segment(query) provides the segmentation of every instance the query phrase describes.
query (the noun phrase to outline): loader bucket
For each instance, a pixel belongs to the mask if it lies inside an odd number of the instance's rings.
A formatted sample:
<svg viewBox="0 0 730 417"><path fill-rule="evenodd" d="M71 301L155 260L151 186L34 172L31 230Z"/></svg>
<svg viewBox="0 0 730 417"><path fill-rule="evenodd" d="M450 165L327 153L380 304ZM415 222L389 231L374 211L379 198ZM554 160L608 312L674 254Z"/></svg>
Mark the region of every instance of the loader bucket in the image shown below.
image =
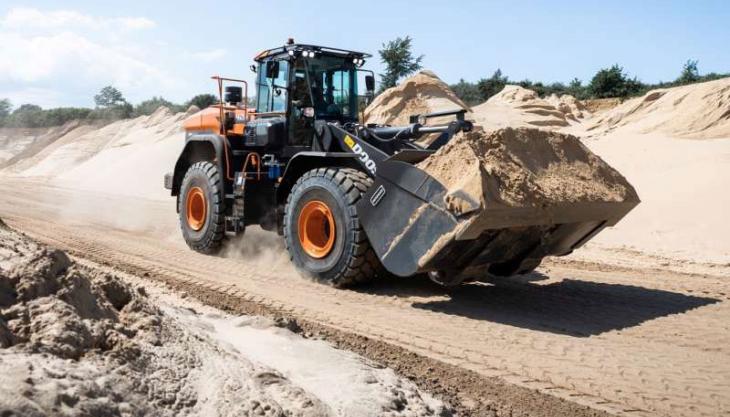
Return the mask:
<svg viewBox="0 0 730 417"><path fill-rule="evenodd" d="M567 255L590 239L605 227L613 225L637 205L639 201L575 203L569 202L549 207L531 207L525 208L503 207L498 204L488 204L484 207L467 209L465 213L455 214L446 201L447 190L440 182L411 163L392 158L380 164L374 183L357 205L358 215L374 249L386 269L399 276L409 276L420 272L437 271L453 277L477 274L511 275L532 270L546 256Z"/></svg>

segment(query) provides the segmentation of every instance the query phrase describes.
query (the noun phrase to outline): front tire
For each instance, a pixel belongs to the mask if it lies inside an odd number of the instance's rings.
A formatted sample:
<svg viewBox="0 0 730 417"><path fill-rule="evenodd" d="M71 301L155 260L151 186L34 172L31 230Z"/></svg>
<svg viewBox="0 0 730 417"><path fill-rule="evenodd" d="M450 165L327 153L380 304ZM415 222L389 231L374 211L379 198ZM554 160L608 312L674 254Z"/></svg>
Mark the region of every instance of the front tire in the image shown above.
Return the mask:
<svg viewBox="0 0 730 417"><path fill-rule="evenodd" d="M382 273L383 268L371 246L358 218L355 206L363 194L373 182L366 174L351 168L319 168L307 172L297 181L288 197L284 215L284 234L286 246L293 264L299 269L319 280L337 287L343 287L369 281Z"/></svg>
<svg viewBox="0 0 730 417"><path fill-rule="evenodd" d="M178 202L178 210L183 237L190 248L196 251L206 254L213 254L220 250L224 237L224 216L225 210L223 197L220 185L221 179L216 165L209 161L195 162L189 167L182 182Z"/></svg>

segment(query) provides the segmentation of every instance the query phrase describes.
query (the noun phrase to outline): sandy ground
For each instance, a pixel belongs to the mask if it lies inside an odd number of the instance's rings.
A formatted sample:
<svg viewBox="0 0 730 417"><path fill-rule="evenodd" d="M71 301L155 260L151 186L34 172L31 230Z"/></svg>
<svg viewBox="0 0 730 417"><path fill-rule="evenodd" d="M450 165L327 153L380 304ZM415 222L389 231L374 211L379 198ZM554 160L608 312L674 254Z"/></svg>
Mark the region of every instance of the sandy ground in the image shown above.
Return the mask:
<svg viewBox="0 0 730 417"><path fill-rule="evenodd" d="M15 183L9 180L0 182L0 190L6 197L0 204L0 212L13 226L49 243L94 261L163 281L220 306L250 305L253 312L275 311L325 328L342 335L343 345L409 373L423 389L441 394L463 414L488 415L485 410L532 415L584 415L574 409L537 413L544 399L513 397L510 386L522 387L531 392L570 400L562 405L575 403L619 415L717 416L730 411L729 335L730 285L726 275L682 275L653 264L651 269L610 267L565 260L547 263L535 274L494 284L474 283L447 293L419 278L382 282L358 291L341 291L310 282L264 255L262 261L233 254L227 258L209 257L191 253L178 236L172 203L138 199L129 213L144 211L155 229L137 223L130 229L101 219L90 220L89 213L120 205L121 198L88 193L78 194L41 184ZM408 353L373 348L376 341L420 355L414 363ZM56 208L71 201L82 209L56 217ZM475 374L455 377L442 370L446 364ZM241 249L256 244L251 240L243 239Z"/></svg>
<svg viewBox="0 0 730 417"><path fill-rule="evenodd" d="M352 353L336 349L327 342L303 338L265 318L230 315L188 299L182 299L164 288L138 278L86 263L78 266L62 252L47 249L3 227L0 231L0 346L0 371L4 376L0 385L0 414L31 416L56 415L171 415L364 416L377 415L404 416L451 415L442 403L419 391L413 383L396 376L394 372Z"/></svg>

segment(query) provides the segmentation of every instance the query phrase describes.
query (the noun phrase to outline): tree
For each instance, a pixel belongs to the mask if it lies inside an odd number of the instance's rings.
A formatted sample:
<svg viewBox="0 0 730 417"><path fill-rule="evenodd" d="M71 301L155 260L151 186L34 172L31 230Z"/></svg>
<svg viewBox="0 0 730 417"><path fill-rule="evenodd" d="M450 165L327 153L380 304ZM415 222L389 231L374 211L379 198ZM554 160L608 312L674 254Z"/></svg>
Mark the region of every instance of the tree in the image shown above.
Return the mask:
<svg viewBox="0 0 730 417"><path fill-rule="evenodd" d="M4 124L5 121L10 114L12 109L12 107L11 102L7 99L0 99L0 124Z"/></svg>
<svg viewBox="0 0 730 417"><path fill-rule="evenodd" d="M700 77L698 69L698 60L687 60L683 67L682 71L679 77L676 81L676 83L681 84L686 84L693 83L699 81L701 77Z"/></svg>
<svg viewBox="0 0 730 417"><path fill-rule="evenodd" d="M591 81L589 88L590 92L593 97L600 98L619 97L623 98L640 93L644 87L636 78L631 79L624 73L623 68L616 64L609 68L605 68L598 71Z"/></svg>
<svg viewBox="0 0 730 417"><path fill-rule="evenodd" d="M507 76L502 75L501 69L497 69L490 78L484 79L479 80L477 84L481 97L482 101L485 101L502 90L509 81Z"/></svg>
<svg viewBox="0 0 730 417"><path fill-rule="evenodd" d="M482 102L480 93L477 84L471 82L467 82L463 79L460 79L459 83L450 86L453 92L463 101L468 105L473 105L478 104Z"/></svg>
<svg viewBox="0 0 730 417"><path fill-rule="evenodd" d="M119 90L112 86L106 86L100 90L99 94L95 95L94 99L97 109L92 116L95 118L107 120L116 120L130 118L134 113L134 107L129 103L128 103Z"/></svg>
<svg viewBox="0 0 730 417"><path fill-rule="evenodd" d="M219 102L219 98L212 94L198 94L188 101L187 106L194 105L200 109L204 109L210 106Z"/></svg>
<svg viewBox="0 0 730 417"><path fill-rule="evenodd" d="M421 63L424 56L421 55L416 58L413 57L411 49L412 45L412 40L408 35L404 38L399 37L394 40L382 45L383 49L379 50L379 54L382 62L386 65L385 73L380 74L381 80L380 92L388 88L394 87L400 78L407 76L422 68Z"/></svg>
<svg viewBox="0 0 730 417"><path fill-rule="evenodd" d="M127 103L121 92L113 86L107 86L102 88L98 94L94 96L95 104L99 107L110 107L120 105Z"/></svg>
<svg viewBox="0 0 730 417"><path fill-rule="evenodd" d="M23 104L10 115L7 120L7 125L11 127L27 127L29 128L40 127L44 125L43 111L41 107L33 104Z"/></svg>

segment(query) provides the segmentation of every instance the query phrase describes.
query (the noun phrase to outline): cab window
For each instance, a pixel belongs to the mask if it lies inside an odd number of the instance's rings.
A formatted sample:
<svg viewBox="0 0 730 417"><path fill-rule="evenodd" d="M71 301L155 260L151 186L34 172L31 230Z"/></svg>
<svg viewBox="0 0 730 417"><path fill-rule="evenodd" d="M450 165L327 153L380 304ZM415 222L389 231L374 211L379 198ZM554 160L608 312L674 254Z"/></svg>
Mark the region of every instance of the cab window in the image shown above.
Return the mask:
<svg viewBox="0 0 730 417"><path fill-rule="evenodd" d="M257 112L261 113L270 112L285 112L287 101L287 89L289 74L289 63L286 61L278 61L278 74L274 77L270 77L267 73L267 64L264 62L260 64L257 73Z"/></svg>

